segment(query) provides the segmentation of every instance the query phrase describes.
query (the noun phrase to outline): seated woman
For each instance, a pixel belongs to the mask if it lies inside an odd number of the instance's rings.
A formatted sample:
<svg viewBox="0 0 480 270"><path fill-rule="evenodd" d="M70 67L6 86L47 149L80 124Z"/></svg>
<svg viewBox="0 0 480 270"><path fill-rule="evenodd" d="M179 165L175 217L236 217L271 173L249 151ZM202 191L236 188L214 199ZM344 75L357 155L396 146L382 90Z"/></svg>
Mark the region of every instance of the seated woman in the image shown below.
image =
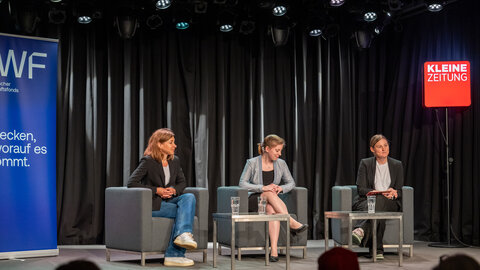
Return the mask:
<svg viewBox="0 0 480 270"><path fill-rule="evenodd" d="M174 152L176 148L174 135L173 131L167 128L163 128L155 131L150 138L146 149L140 163L130 177L128 187L137 187L148 188L152 190L152 216L170 218L175 220L168 246L165 253L164 266L190 266L194 265L194 261L185 257L185 253L186 249L195 249L197 245L192 236L196 201L194 195L189 193L182 194L186 186L185 179L178 157L174 156Z"/></svg>
<svg viewBox="0 0 480 270"><path fill-rule="evenodd" d="M257 200L259 196L266 198L267 202L266 209L266 214L288 214L287 208L284 202L277 196L281 192L286 193L295 187L295 183L291 174L285 161L279 158L285 142L282 138L276 135L267 135L261 144L258 144L258 148L259 156L247 160L245 167L240 178L239 186L249 190L249 212L256 212L258 207ZM271 221L269 224L269 232L271 247L271 251L270 262L278 262L278 253L277 246L280 229L280 221ZM290 217L290 229L292 233L299 233L305 231L309 225L302 224ZM280 186L282 179L284 184Z"/></svg>
<svg viewBox="0 0 480 270"><path fill-rule="evenodd" d="M367 202L367 192L386 191L376 196L375 211L397 212L401 210L401 201L402 189L404 181L402 162L389 157L389 143L384 135L378 134L371 137L370 142L370 150L374 156L369 158L361 159L357 176L357 185L358 195L355 199L352 208L353 211L367 211L368 207ZM371 225L370 221L360 220L356 225L352 235L352 243L370 248L371 255L372 242ZM377 259L383 259L383 237L385 229L385 220L377 220Z"/></svg>

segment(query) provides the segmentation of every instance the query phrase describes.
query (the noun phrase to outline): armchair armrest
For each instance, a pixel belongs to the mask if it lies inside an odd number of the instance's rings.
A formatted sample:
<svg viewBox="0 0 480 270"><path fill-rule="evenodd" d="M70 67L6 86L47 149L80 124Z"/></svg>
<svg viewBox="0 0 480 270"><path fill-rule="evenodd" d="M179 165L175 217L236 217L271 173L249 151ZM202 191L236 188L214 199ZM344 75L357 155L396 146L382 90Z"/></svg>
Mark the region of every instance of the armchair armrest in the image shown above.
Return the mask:
<svg viewBox="0 0 480 270"><path fill-rule="evenodd" d="M129 250L142 250L149 249L151 244L151 214L152 210L151 199L152 195L150 189L142 188L110 187L105 190L105 241L106 247Z"/></svg>
<svg viewBox="0 0 480 270"><path fill-rule="evenodd" d="M199 235L196 235L199 246L203 243L205 248L208 242L208 214L209 196L207 188L193 187L187 187L184 191L184 193L191 193L195 195L196 201L196 215L198 219L199 231Z"/></svg>
<svg viewBox="0 0 480 270"><path fill-rule="evenodd" d="M237 186L224 186L217 188L217 213L227 213L231 212L230 197L234 197L236 196L240 197L240 212L248 212L248 190L244 188Z"/></svg>
<svg viewBox="0 0 480 270"><path fill-rule="evenodd" d="M280 194L280 198L284 201L288 209L288 213L297 215L297 220L301 223L307 223L308 221L307 211L308 203L308 190L304 187L295 187L289 192L285 194Z"/></svg>
<svg viewBox="0 0 480 270"><path fill-rule="evenodd" d="M332 211L350 211L352 208L352 204L353 200L352 195L352 188L349 186L336 186L332 187Z"/></svg>

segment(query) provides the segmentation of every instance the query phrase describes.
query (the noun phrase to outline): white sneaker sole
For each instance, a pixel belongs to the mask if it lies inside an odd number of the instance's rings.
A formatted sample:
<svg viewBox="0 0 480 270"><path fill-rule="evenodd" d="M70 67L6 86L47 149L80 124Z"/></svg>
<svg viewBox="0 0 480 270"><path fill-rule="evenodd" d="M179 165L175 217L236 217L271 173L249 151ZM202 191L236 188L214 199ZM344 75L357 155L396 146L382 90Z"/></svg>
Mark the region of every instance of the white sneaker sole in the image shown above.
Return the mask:
<svg viewBox="0 0 480 270"><path fill-rule="evenodd" d="M188 263L184 263L170 262L166 261L168 262L164 262L164 266L182 267L191 266L195 265L194 264L194 262Z"/></svg>
<svg viewBox="0 0 480 270"><path fill-rule="evenodd" d="M197 244L195 243L183 243L179 241L174 241L174 244L178 246L189 250L191 249L195 249L197 248Z"/></svg>

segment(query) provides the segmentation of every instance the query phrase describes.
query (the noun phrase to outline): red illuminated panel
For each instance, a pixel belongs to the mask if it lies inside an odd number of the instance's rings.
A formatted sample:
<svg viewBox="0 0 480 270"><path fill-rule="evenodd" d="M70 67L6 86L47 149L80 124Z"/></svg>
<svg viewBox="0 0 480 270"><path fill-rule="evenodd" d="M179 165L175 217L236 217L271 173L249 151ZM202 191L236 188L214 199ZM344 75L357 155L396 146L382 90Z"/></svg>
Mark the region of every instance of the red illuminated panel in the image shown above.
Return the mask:
<svg viewBox="0 0 480 270"><path fill-rule="evenodd" d="M434 62L424 62L424 105L427 107L462 107L471 105L470 61L436 61Z"/></svg>

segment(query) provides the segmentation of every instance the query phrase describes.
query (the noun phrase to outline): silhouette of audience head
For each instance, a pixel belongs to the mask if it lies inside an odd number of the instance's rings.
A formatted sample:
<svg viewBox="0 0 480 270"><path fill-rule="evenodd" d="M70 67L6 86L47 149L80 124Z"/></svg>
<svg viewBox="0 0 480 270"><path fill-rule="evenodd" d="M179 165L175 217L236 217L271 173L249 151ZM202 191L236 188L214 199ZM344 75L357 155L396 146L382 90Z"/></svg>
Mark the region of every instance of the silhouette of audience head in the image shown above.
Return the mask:
<svg viewBox="0 0 480 270"><path fill-rule="evenodd" d="M56 270L100 270L100 268L94 263L90 261L84 260L74 260L64 264L63 264L57 267Z"/></svg>
<svg viewBox="0 0 480 270"><path fill-rule="evenodd" d="M440 257L440 261L439 264L432 270L454 270L458 269L467 270L480 270L480 264L473 258L465 254L456 254L454 255L444 255Z"/></svg>
<svg viewBox="0 0 480 270"><path fill-rule="evenodd" d="M331 270L343 269L356 270L360 270L357 254L347 249L339 247L334 248L329 250L323 253L318 259L318 270L328 269Z"/></svg>

